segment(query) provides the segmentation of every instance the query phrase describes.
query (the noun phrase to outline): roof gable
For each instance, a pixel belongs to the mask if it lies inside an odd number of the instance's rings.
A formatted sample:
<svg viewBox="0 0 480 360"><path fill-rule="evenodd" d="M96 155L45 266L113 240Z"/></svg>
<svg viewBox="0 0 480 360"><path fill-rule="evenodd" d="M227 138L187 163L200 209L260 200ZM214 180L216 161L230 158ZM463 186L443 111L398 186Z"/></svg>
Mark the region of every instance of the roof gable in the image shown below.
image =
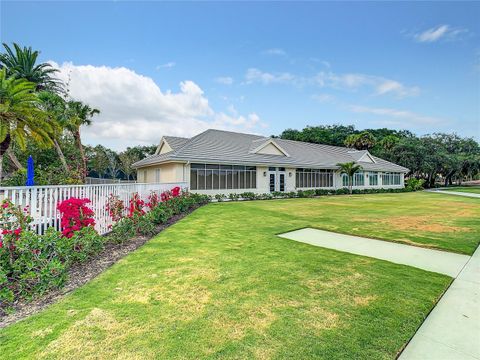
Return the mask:
<svg viewBox="0 0 480 360"><path fill-rule="evenodd" d="M289 154L279 145L272 139L269 139L261 144L253 150L251 151L252 153L270 155L286 156L289 157Z"/></svg>
<svg viewBox="0 0 480 360"><path fill-rule="evenodd" d="M171 147L165 139L166 138L162 138L162 139L157 149L155 154L164 154L172 151L172 149Z"/></svg>

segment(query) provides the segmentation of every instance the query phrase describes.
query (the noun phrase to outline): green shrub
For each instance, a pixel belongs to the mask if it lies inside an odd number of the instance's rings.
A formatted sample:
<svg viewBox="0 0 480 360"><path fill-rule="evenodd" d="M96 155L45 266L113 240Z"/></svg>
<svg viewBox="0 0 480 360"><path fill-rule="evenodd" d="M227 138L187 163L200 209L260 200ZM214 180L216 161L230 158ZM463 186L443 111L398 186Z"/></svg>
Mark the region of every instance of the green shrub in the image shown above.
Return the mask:
<svg viewBox="0 0 480 360"><path fill-rule="evenodd" d="M335 190L335 194L338 195L342 195L349 194L349 189L347 188L343 188Z"/></svg>
<svg viewBox="0 0 480 360"><path fill-rule="evenodd" d="M240 197L247 200L255 200L256 198L256 194L252 192L245 192L241 194L240 193Z"/></svg>
<svg viewBox="0 0 480 360"><path fill-rule="evenodd" d="M217 194L216 193L215 198L218 202L221 202L225 200L226 196L227 195L221 194Z"/></svg>
<svg viewBox="0 0 480 360"><path fill-rule="evenodd" d="M150 213L145 214L147 215L141 216L140 216L135 224L136 228L136 232L137 234L149 237L154 235L158 232L155 224Z"/></svg>
<svg viewBox="0 0 480 360"><path fill-rule="evenodd" d="M132 238L136 235L136 230L134 220L130 217L125 217L113 225L111 231L108 238L117 243L122 243Z"/></svg>
<svg viewBox="0 0 480 360"><path fill-rule="evenodd" d="M41 294L50 289L59 287L63 285L66 279L66 265L58 258L55 243L62 239L61 234L53 229L46 232L48 235L42 236L30 231L23 231L13 246L5 247L0 247L0 308L4 309L17 299L22 298L30 299L34 296Z"/></svg>
<svg viewBox="0 0 480 360"><path fill-rule="evenodd" d="M239 195L236 193L230 193L228 196L230 200L235 201L237 201L239 199Z"/></svg>
<svg viewBox="0 0 480 360"><path fill-rule="evenodd" d="M309 198L314 197L316 193L315 190L298 190L297 192L297 196L300 198Z"/></svg>
<svg viewBox="0 0 480 360"><path fill-rule="evenodd" d="M90 257L100 252L104 247L104 240L102 236L97 233L93 227L89 226L74 232L71 238L61 237L58 242L63 244L61 246L67 255L65 259L66 263L82 262L86 261Z"/></svg>
<svg viewBox="0 0 480 360"><path fill-rule="evenodd" d="M173 215L173 211L169 208L165 207L160 204L151 210L148 214L151 220L154 224L158 225L166 223L169 218Z"/></svg>
<svg viewBox="0 0 480 360"><path fill-rule="evenodd" d="M424 188L423 186L425 182L425 180L423 179L409 178L406 182L406 186L405 188L409 190L407 191L416 191L421 190Z"/></svg>

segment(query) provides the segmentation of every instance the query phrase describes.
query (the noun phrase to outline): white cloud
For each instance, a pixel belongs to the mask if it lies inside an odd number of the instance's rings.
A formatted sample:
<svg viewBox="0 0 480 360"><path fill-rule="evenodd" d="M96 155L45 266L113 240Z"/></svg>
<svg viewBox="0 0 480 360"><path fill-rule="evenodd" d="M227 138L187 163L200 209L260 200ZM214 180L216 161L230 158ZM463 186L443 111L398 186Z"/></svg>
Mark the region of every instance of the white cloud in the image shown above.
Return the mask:
<svg viewBox="0 0 480 360"><path fill-rule="evenodd" d="M413 38L418 42L434 42L438 41L442 39L447 40L455 40L459 38L463 34L467 33L468 31L467 29L459 28L453 28L450 26L445 24L436 26L419 33L413 34Z"/></svg>
<svg viewBox="0 0 480 360"><path fill-rule="evenodd" d="M280 48L270 48L272 49L268 49L262 52L265 54L270 55L281 56L285 56L287 55L286 51Z"/></svg>
<svg viewBox="0 0 480 360"><path fill-rule="evenodd" d="M376 108L354 105L352 105L349 107L352 112L359 113L366 113L381 116L388 117L391 119L383 119L382 122L384 124L389 124L406 125L414 127L417 127L417 125L431 125L433 124L438 125L443 123L446 121L444 119L428 116L405 110L401 110L389 108Z"/></svg>
<svg viewBox="0 0 480 360"><path fill-rule="evenodd" d="M218 77L214 80L218 83L226 85L230 85L233 84L234 80L232 77L224 76L226 77Z"/></svg>
<svg viewBox="0 0 480 360"><path fill-rule="evenodd" d="M163 68L172 68L177 64L174 62L169 62L164 64L158 65L156 66L156 70L159 70Z"/></svg>
<svg viewBox="0 0 480 360"><path fill-rule="evenodd" d="M221 112L217 112L212 109L203 91L195 82L187 80L180 83L178 92L164 91L150 78L139 74L130 69L123 67L114 68L103 66L82 65L78 66L71 63L65 63L61 65L51 62L53 66L60 70L59 77L69 84L70 96L100 110L101 114L95 117L92 125L83 129L84 139L89 144L107 143L117 149L122 149L131 145L157 143L162 135L191 136L209 128L215 128L242 131L253 129L260 121L257 114L228 116Z"/></svg>
<svg viewBox="0 0 480 360"><path fill-rule="evenodd" d="M296 81L297 77L291 74L286 72L282 73L272 73L264 72L258 69L254 68L249 68L246 73L245 78L247 84L251 84L257 82L261 83L266 85L274 83L292 83Z"/></svg>
<svg viewBox="0 0 480 360"><path fill-rule="evenodd" d="M334 101L335 99L336 98L332 95L323 93L324 94L316 94L312 95L312 99L313 99L321 103L325 103Z"/></svg>
<svg viewBox="0 0 480 360"><path fill-rule="evenodd" d="M329 87L341 90L357 90L363 87L368 87L372 89L374 95L383 95L390 94L400 98L408 96L415 96L420 93L420 89L415 86L411 87L404 85L400 82L382 77L370 75L353 73L338 74L331 72L321 72L314 76L313 80L319 87Z"/></svg>
<svg viewBox="0 0 480 360"><path fill-rule="evenodd" d="M255 68L251 68L246 71L245 80L246 84L259 83L266 85L275 84L289 84L297 86L313 85L324 88L330 88L350 91L362 88L369 88L373 95L392 95L399 98L419 95L420 89L416 86L407 86L397 81L379 76L355 73L348 73L338 74L331 71L322 71L310 77L305 77L292 74L287 72L275 73L266 72Z"/></svg>

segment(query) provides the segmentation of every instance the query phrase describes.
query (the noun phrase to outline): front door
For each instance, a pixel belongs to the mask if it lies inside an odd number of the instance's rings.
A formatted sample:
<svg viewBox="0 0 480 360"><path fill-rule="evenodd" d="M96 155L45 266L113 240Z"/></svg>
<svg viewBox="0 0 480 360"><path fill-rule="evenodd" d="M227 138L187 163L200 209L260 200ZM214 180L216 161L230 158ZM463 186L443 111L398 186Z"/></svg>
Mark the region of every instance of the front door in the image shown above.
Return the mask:
<svg viewBox="0 0 480 360"><path fill-rule="evenodd" d="M269 188L270 192L284 192L285 190L285 184L286 174L283 168L269 168Z"/></svg>

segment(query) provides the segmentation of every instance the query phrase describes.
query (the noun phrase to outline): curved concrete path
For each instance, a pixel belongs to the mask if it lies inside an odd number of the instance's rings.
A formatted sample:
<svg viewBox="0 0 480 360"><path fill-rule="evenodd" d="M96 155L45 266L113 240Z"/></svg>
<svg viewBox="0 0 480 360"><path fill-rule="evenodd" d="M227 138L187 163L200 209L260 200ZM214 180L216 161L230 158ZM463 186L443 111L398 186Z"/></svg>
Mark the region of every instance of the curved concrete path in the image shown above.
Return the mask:
<svg viewBox="0 0 480 360"><path fill-rule="evenodd" d="M334 233L310 228L306 228L279 235L281 237L322 247L394 262L448 275L455 279L449 288L426 319L400 356L400 360L424 360L428 359L443 360L455 360L459 359L474 360L480 360L480 247L472 257L463 255L390 242Z"/></svg>
<svg viewBox="0 0 480 360"><path fill-rule="evenodd" d="M440 189L436 190L425 190L425 191L434 193L438 193L450 195L454 195L467 197L480 198L480 194L474 193L461 192L457 191L443 190Z"/></svg>

